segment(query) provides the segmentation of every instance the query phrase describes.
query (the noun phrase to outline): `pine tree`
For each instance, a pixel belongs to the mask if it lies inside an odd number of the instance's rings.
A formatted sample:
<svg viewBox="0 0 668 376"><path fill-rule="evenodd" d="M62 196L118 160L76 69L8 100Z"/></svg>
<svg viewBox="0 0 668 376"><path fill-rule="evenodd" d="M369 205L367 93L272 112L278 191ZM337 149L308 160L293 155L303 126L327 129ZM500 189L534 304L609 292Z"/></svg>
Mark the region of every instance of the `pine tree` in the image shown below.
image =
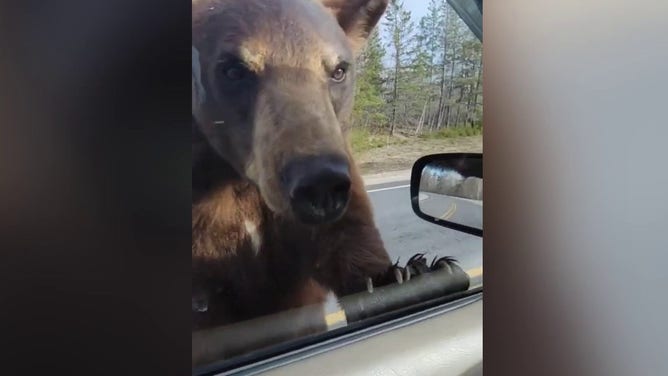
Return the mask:
<svg viewBox="0 0 668 376"><path fill-rule="evenodd" d="M442 127L480 124L482 116L482 45L445 0L430 0L426 14L419 21L416 28L402 0L391 0L382 25L371 36L357 62L357 85L356 102L353 111L353 126L386 129L390 135L399 131L417 134L437 130Z"/></svg>
<svg viewBox="0 0 668 376"><path fill-rule="evenodd" d="M391 80L392 86L389 101L391 107L390 116L390 135L394 135L397 119L397 111L400 101L400 86L404 85L405 70L408 64L407 61L410 55L410 46L412 42L413 36L414 25L411 19L411 13L404 8L403 1L399 0L391 0L386 12L384 25L387 29L390 38L389 47L393 65L392 70L393 71Z"/></svg>
<svg viewBox="0 0 668 376"><path fill-rule="evenodd" d="M443 34L442 11L441 0L430 0L428 7L427 14L421 18L418 29L417 40L420 47L419 52L426 61L427 67L427 80L428 84L424 89L423 94L427 96L424 104L423 109L416 133L419 133L423 124L427 125L429 129L432 129L436 120L436 115L437 109L435 109L439 96L439 92L437 84L438 80L439 56L439 52L442 48ZM422 58L418 57L417 62L422 62Z"/></svg>
<svg viewBox="0 0 668 376"><path fill-rule="evenodd" d="M357 65L357 80L355 105L353 111L353 125L359 125L367 127L370 124L377 126L384 124L387 120L384 112L385 102L382 94L383 86L383 59L385 55L385 51L382 45L378 29L376 29L370 37L364 49L358 58Z"/></svg>

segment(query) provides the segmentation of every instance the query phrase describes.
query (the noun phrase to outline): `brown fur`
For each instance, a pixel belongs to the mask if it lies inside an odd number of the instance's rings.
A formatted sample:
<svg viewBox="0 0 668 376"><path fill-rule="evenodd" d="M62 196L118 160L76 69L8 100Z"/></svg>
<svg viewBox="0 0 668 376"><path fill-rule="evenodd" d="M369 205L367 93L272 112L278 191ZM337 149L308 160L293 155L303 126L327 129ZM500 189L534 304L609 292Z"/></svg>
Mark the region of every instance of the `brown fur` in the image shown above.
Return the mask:
<svg viewBox="0 0 668 376"><path fill-rule="evenodd" d="M386 0L325 1L328 10L314 0L198 0L193 2L193 45L199 55L201 78L193 77L193 195L192 224L193 296L199 296L208 303L206 312L194 314L196 327L219 325L308 304L322 302L329 288L339 296L363 290L368 277L379 277L389 269L390 261L374 223L371 206L360 175L352 159L346 133L346 124L352 108L354 79L351 66L349 81L339 85L330 85L327 74L342 59L352 63L357 52L386 7ZM349 160L352 183L350 201L344 215L333 223L314 226L303 225L291 215L289 201L280 185L279 171L294 158L336 153ZM218 58L230 53L241 59L257 78L232 92L219 89L215 78ZM199 86L205 96L203 100L196 91Z"/></svg>

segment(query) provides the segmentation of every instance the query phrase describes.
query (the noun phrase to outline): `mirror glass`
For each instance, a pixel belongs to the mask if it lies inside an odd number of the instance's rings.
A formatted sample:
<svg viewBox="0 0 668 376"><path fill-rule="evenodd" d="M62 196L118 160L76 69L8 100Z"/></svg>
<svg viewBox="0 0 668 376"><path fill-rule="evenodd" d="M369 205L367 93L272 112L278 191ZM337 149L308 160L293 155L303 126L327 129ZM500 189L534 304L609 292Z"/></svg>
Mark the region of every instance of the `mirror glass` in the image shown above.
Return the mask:
<svg viewBox="0 0 668 376"><path fill-rule="evenodd" d="M483 201L482 158L443 155L443 156L426 162L422 168L420 175L418 205L421 213L439 221L444 221L482 230L482 205Z"/></svg>

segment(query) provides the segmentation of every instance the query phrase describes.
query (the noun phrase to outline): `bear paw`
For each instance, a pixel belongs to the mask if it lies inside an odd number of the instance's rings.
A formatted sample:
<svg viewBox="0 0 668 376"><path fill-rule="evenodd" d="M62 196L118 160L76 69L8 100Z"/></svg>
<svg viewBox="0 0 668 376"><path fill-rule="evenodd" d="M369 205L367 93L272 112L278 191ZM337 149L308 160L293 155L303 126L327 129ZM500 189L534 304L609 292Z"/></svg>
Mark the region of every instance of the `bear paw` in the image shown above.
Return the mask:
<svg viewBox="0 0 668 376"><path fill-rule="evenodd" d="M457 263L457 260L452 257L448 256L438 258L434 257L430 263L428 263L424 253L417 253L408 260L405 267L399 266L399 259L388 268L386 272L374 278L368 277L366 281L367 292L373 292L373 287L379 287L396 283L401 284L411 279L411 277L429 273L437 270L448 269L449 273L464 273Z"/></svg>

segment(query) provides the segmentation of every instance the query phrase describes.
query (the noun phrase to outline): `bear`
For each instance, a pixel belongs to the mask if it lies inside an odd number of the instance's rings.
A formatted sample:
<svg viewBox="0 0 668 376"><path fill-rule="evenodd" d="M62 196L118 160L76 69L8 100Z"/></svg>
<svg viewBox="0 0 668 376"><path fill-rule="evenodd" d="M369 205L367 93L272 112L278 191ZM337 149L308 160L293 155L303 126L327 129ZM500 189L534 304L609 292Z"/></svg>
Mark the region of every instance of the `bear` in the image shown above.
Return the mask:
<svg viewBox="0 0 668 376"><path fill-rule="evenodd" d="M223 326L309 305L317 306L333 295L338 298L402 280L403 269L392 263L375 224L372 208L361 174L353 158L349 139L350 123L355 91L355 60L387 8L388 0L193 0L192 7L192 298L193 331Z"/></svg>

